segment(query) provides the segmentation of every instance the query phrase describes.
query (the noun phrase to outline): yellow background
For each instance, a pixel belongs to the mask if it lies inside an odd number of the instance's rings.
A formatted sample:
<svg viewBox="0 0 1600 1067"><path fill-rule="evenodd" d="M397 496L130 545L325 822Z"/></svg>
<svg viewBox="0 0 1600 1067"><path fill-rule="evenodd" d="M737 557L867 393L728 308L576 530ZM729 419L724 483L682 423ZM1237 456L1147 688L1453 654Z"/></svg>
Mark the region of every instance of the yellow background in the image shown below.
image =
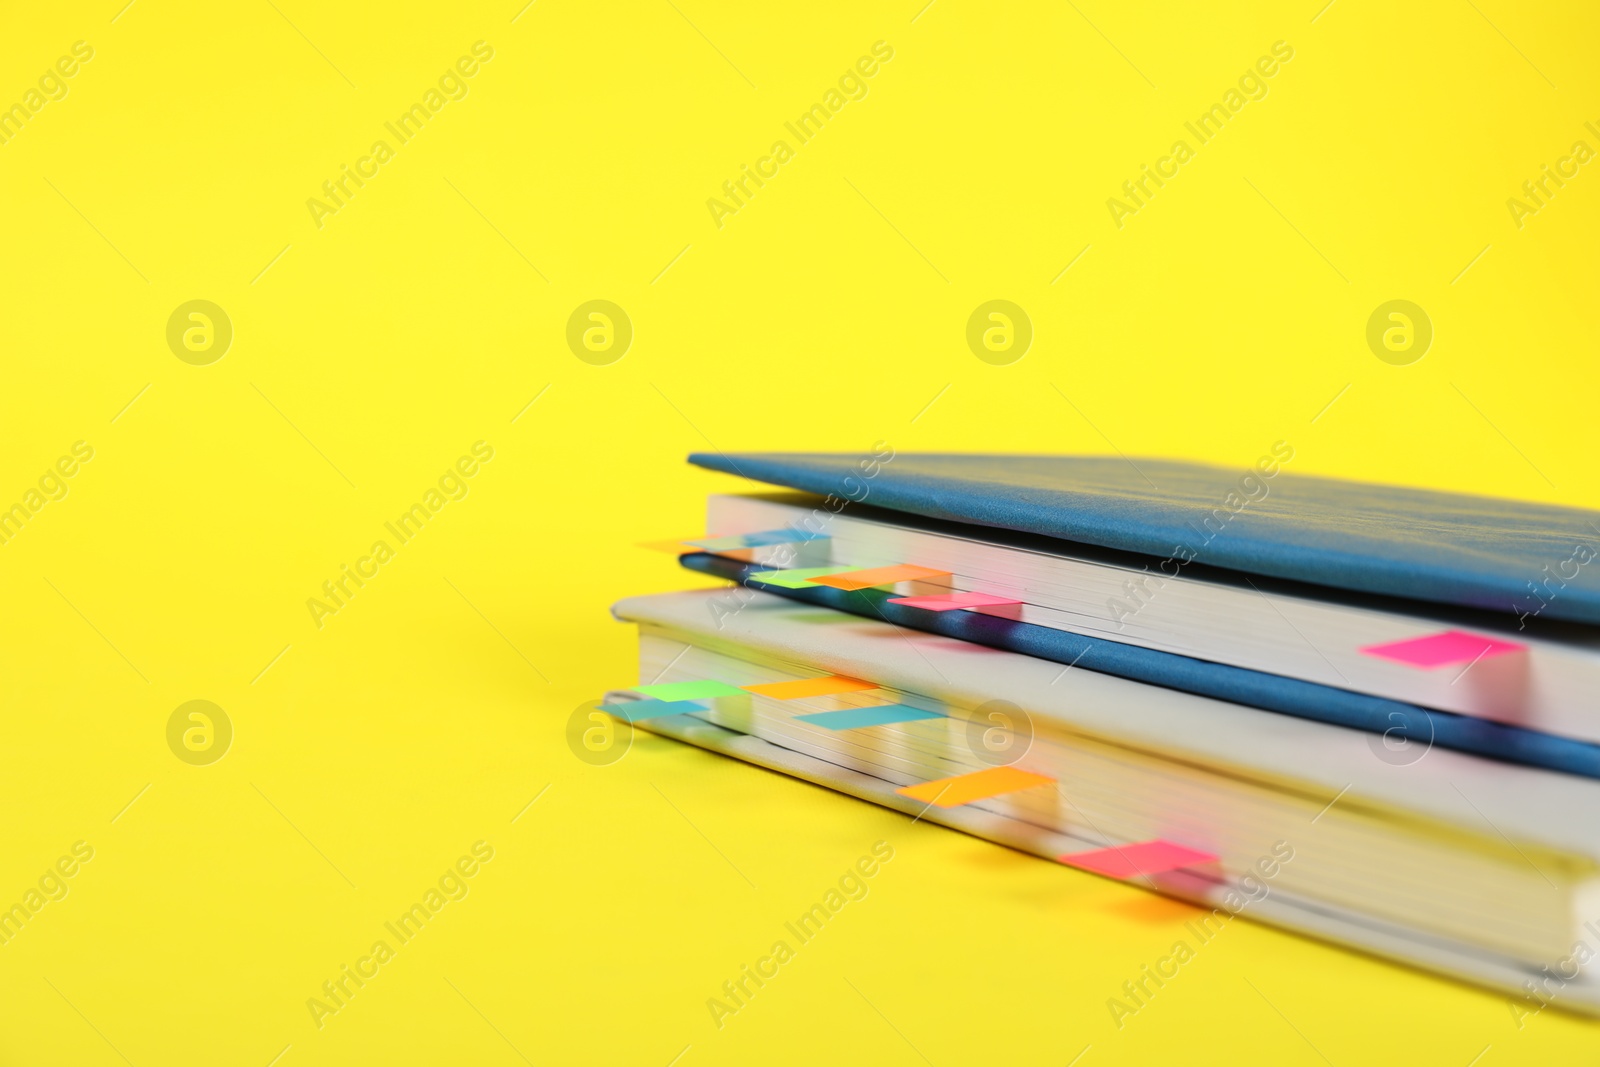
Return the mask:
<svg viewBox="0 0 1600 1067"><path fill-rule="evenodd" d="M634 676L634 636L606 612L620 596L706 584L634 542L699 533L704 494L738 484L684 465L689 450L1020 450L1165 455L1244 467L1280 438L1297 448L1291 469L1575 504L1594 501L1595 261L1600 178L1590 165L1519 231L1504 203L1600 119L1592 7L1474 2L1190 5L1074 3L717 4L706 0L355 5L110 1L10 8L0 38L0 103L20 98L79 39L96 54L1 152L0 498L9 505L80 438L96 456L0 553L5 730L0 902L16 900L78 839L96 854L0 953L0 1061L21 1064L515 1063L1006 1062L1282 1062L1545 1063L1595 1046L1595 1026L1550 1010L1517 1028L1505 998L1245 923L1234 924L1119 1032L1104 1003L1179 936L1187 908L721 758L643 735L616 765L585 766L564 741L573 709ZM880 838L897 850L870 888L719 1031L704 1004ZM350 604L318 630L305 603L480 438L496 457ZM480 838L496 849L471 886L319 1031L305 1004ZM1254 100L1121 230L1105 205L1279 39L1296 51ZM895 57L720 230L705 204L880 39ZM305 205L479 39L495 57L320 230ZM1020 363L991 367L965 347L968 314L994 297L1025 307L1037 336ZM1363 340L1372 309L1398 297L1425 307L1437 336L1420 363L1390 367ZM165 744L168 715L191 698L217 702L237 733L220 763L185 766ZM598 297L626 308L636 337L619 363L581 363L563 340L572 309ZM236 336L219 363L189 366L166 347L167 317L191 298L223 306Z"/></svg>

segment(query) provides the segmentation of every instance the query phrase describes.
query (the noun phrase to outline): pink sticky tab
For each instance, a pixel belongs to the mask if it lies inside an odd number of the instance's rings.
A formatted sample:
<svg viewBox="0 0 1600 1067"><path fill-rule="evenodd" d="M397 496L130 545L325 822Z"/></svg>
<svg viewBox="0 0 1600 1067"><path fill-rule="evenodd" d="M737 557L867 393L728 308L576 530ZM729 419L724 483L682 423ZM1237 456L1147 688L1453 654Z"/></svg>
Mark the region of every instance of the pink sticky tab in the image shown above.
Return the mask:
<svg viewBox="0 0 1600 1067"><path fill-rule="evenodd" d="M934 611L943 611L959 609L1022 604L1022 602L1013 598L975 592L956 592L958 593L892 598L886 602Z"/></svg>
<svg viewBox="0 0 1600 1067"><path fill-rule="evenodd" d="M1422 669L1433 669L1451 664L1476 662L1479 658L1526 650L1524 645L1454 630L1428 636L1364 647L1359 650L1364 654L1399 662Z"/></svg>
<svg viewBox="0 0 1600 1067"><path fill-rule="evenodd" d="M1064 864L1110 877L1125 880L1142 874L1147 875L1217 862L1217 856L1160 839L1060 856L1059 860Z"/></svg>

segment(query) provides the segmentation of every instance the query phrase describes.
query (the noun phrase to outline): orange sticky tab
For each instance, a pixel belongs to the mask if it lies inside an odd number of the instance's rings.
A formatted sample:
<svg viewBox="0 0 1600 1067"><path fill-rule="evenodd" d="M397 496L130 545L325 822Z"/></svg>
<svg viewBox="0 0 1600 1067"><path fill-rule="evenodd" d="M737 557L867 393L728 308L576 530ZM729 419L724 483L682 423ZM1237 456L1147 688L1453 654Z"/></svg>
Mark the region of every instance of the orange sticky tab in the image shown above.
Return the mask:
<svg viewBox="0 0 1600 1067"><path fill-rule="evenodd" d="M742 687L745 691L777 700L789 700L867 690L879 688L877 684L843 676L825 676L820 678L746 686Z"/></svg>
<svg viewBox="0 0 1600 1067"><path fill-rule="evenodd" d="M1009 766L1000 766L958 776L935 780L897 789L895 793L944 808L959 806L979 800L1045 785L1055 785L1055 779Z"/></svg>
<svg viewBox="0 0 1600 1067"><path fill-rule="evenodd" d="M818 576L807 580L812 584L824 585L848 591L852 591L907 581L949 578L949 572L906 564L851 571L839 574Z"/></svg>

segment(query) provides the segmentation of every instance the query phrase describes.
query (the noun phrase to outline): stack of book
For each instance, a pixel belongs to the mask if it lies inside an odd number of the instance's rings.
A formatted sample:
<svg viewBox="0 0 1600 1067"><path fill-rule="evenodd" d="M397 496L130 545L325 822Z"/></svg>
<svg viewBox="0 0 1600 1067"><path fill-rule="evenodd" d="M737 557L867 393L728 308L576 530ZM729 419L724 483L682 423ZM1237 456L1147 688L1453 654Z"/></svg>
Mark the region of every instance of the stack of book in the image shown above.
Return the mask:
<svg viewBox="0 0 1600 1067"><path fill-rule="evenodd" d="M1280 442L1246 470L1106 457L923 455L694 455L692 463L782 487L782 492L710 497L706 536L683 545L682 566L735 583L720 589L631 598L613 612L639 628L641 684L607 694L605 710L642 727L1087 871L1136 883L1212 910L1207 923L1241 915L1510 992L1530 1011L1547 1004L1600 1014L1600 754L1600 572L1597 517L1583 511L1289 474L1290 447Z"/></svg>

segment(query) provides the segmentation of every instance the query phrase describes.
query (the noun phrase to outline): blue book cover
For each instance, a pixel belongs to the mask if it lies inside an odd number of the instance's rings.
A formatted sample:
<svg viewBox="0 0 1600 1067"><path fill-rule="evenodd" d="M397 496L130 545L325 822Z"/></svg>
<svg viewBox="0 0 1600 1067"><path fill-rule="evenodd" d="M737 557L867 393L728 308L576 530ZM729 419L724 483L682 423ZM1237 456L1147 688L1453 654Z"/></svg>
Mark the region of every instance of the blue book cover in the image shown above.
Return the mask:
<svg viewBox="0 0 1600 1067"><path fill-rule="evenodd" d="M1294 449L1281 441L1249 467L1232 469L1163 460L1087 456L916 454L695 453L688 458L696 465L780 486L937 519L998 528L1147 556L1165 575L1176 576L1190 563L1357 593L1405 598L1547 621L1600 624L1600 515L1586 510L1296 474L1285 469Z"/></svg>

